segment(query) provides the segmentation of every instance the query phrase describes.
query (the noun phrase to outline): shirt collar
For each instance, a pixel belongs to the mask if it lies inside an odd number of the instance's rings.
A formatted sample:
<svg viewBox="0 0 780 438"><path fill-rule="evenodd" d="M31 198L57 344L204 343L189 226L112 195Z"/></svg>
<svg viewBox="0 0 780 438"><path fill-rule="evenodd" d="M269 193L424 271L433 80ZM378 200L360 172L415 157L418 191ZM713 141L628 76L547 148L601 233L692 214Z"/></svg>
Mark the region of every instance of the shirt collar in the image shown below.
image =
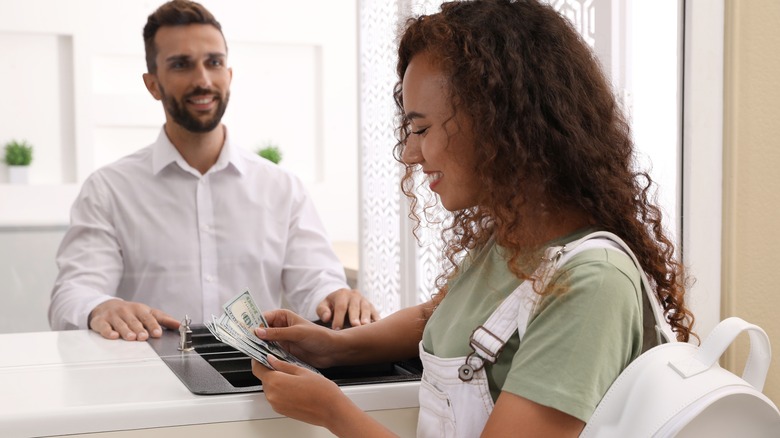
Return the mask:
<svg viewBox="0 0 780 438"><path fill-rule="evenodd" d="M184 159L176 148L168 138L163 125L157 139L152 146L152 171L155 175L172 163L177 163L181 168L191 172L196 172ZM229 134L227 128L225 128L225 141L217 161L207 173L219 171L231 165L240 173L244 174L246 169L246 165L241 159L237 149L231 143Z"/></svg>

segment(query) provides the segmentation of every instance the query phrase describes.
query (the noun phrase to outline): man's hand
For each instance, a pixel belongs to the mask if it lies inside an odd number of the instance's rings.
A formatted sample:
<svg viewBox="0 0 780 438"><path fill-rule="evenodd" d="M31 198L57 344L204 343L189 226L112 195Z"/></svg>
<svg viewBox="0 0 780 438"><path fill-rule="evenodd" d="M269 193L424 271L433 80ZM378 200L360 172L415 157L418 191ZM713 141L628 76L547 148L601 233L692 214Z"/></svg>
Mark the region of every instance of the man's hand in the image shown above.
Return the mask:
<svg viewBox="0 0 780 438"><path fill-rule="evenodd" d="M150 335L156 338L162 335L161 325L170 329L175 329L179 327L179 321L161 310L152 308L142 303L125 301L117 299L111 299L95 307L89 315L88 327L107 339L116 339L121 338L128 341L146 341Z"/></svg>
<svg viewBox="0 0 780 438"><path fill-rule="evenodd" d="M379 314L370 302L356 290L352 289L340 289L328 295L318 306L316 310L317 314L322 321L326 323L332 322L332 328L336 330L343 328L345 317L348 316L349 322L353 327L370 323L380 319Z"/></svg>

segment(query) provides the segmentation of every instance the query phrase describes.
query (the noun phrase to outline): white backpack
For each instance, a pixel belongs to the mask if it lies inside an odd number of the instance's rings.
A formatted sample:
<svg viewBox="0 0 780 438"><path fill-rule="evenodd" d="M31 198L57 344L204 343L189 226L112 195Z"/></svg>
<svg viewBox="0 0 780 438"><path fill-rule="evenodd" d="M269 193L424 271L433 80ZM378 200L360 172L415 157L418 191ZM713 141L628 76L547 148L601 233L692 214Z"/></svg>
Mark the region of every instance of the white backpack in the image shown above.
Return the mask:
<svg viewBox="0 0 780 438"><path fill-rule="evenodd" d="M572 249L564 251L578 252L585 248L602 247L619 248L630 256L640 271L646 296L651 305L658 338L667 342L645 351L621 373L600 402L580 436L604 438L647 437L743 437L747 438L780 437L780 412L773 402L761 392L764 384L771 360L770 342L765 332L759 327L736 317L727 318L718 324L700 346L677 341L663 315L662 309L634 255L623 241L612 233L596 232L572 244ZM745 330L750 335L750 353L741 378L719 366L718 361L728 346Z"/></svg>

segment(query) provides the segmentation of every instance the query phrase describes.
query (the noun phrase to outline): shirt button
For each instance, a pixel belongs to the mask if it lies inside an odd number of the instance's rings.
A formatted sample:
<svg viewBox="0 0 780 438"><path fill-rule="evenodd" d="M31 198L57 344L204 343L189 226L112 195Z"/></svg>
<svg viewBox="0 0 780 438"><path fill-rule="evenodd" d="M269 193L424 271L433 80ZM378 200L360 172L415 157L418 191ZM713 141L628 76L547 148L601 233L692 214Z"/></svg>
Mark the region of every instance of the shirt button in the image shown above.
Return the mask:
<svg viewBox="0 0 780 438"><path fill-rule="evenodd" d="M211 275L206 275L205 278L206 281L210 283L214 282L214 277Z"/></svg>

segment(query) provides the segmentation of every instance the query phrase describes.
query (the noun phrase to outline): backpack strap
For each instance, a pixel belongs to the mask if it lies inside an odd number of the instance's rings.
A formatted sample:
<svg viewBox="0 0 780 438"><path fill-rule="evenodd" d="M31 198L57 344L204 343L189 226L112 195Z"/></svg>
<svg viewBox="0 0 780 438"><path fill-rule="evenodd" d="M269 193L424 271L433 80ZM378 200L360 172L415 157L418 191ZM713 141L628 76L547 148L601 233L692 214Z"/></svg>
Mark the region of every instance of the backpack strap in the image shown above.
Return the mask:
<svg viewBox="0 0 780 438"><path fill-rule="evenodd" d="M614 234L606 231L599 231L587 235L575 241L558 248L558 252L563 256L569 254L573 255L586 249L597 248L607 248L621 251L629 256L639 271L644 292L655 322L655 333L659 344L676 341L676 336L664 315L664 311L663 306L651 287L646 275L635 255L624 241Z"/></svg>
<svg viewBox="0 0 780 438"><path fill-rule="evenodd" d="M484 360L494 363L509 338L517 331L520 340L522 340L530 318L534 314L540 298L533 289L534 281L523 281L498 307L483 324L478 326L473 332L469 340L470 346L475 353ZM565 264L570 258L587 249L611 246L617 248L616 244L604 239L579 239L576 246L550 247L545 250L544 261L537 270L536 275L547 275L542 281L546 283L555 271ZM527 306L524 310L521 306Z"/></svg>
<svg viewBox="0 0 780 438"><path fill-rule="evenodd" d="M517 329L521 341L529 320L539 302L538 296L533 290L533 282L523 281L499 306L485 323L475 328L469 340L470 346L478 358L471 356L468 360L477 359L474 369L481 369L483 360L491 363L495 362L504 345ZM549 281L555 272L575 255L590 249L604 248L624 252L632 259L640 274L647 301L650 305L655 322L655 330L658 344L668 342L677 339L663 316L663 310L658 299L653 293L646 276L632 251L618 236L608 232L594 232L565 245L547 248L545 255L546 262L536 272L544 274L543 283ZM531 309L517 311L523 305L531 305ZM510 324L507 320L514 320Z"/></svg>
<svg viewBox="0 0 780 438"><path fill-rule="evenodd" d="M741 333L748 332L750 343L749 354L741 378L760 391L762 392L771 361L771 348L769 339L764 330L737 317L729 317L718 324L701 344L695 354L683 360L671 360L668 365L684 378L692 377L708 370L717 362L725 351Z"/></svg>
<svg viewBox="0 0 780 438"><path fill-rule="evenodd" d="M494 364L503 347L516 330L521 341L523 338L530 318L534 313L539 301L539 296L533 289L533 281L523 281L498 307L483 324L479 325L472 333L469 339L470 346L476 355L475 369L481 368L484 360ZM561 251L563 247L551 247L546 249L543 264L538 268L537 273L547 273L548 277L544 279L545 282L549 280L549 276L576 254L590 247L598 247L599 243L586 242L576 248L565 252ZM468 360L472 362L473 353Z"/></svg>

